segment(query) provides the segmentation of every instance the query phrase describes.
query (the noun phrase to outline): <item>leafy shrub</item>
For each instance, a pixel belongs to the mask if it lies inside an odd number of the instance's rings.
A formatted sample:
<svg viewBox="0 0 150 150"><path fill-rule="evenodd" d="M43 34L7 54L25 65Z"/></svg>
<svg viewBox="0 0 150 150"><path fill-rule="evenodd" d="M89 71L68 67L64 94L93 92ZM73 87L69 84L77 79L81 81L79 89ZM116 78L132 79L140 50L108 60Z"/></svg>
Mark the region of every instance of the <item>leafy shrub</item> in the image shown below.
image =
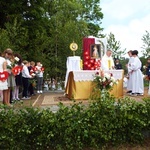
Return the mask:
<svg viewBox="0 0 150 150"><path fill-rule="evenodd" d="M59 105L59 109L55 114L49 109L41 109L25 107L23 108L12 108L1 105L0 110L0 149L21 150L31 149L34 150L46 150L57 149L59 150L64 149L69 150L89 148L95 148L100 149L112 145L117 145L127 143L142 143L145 139L150 137L150 98L144 99L143 102L135 102L134 100L127 98L119 99L117 100L106 92L104 97L95 97L94 100L89 101L89 105L83 105L82 103L76 104L69 106L64 106L61 102Z"/></svg>

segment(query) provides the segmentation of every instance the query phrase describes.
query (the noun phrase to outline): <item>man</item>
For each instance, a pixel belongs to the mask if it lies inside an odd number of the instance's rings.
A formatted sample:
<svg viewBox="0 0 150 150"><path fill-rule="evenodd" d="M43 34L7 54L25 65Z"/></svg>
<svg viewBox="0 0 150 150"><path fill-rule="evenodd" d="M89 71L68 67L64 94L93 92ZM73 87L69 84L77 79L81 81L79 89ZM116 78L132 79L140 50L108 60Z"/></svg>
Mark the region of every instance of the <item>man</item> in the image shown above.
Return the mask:
<svg viewBox="0 0 150 150"><path fill-rule="evenodd" d="M114 62L114 61L112 57L112 51L111 50L107 50L105 55L102 57L101 62L101 66L102 70L107 71L105 70L110 70L114 69L114 65L115 67Z"/></svg>

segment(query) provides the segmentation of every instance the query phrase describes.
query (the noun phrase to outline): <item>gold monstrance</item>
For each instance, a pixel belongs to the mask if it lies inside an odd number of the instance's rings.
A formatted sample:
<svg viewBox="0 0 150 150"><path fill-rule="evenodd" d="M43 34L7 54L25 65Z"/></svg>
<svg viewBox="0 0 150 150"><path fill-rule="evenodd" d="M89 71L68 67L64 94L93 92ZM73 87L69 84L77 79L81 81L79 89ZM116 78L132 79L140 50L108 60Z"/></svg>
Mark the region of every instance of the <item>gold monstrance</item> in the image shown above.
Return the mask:
<svg viewBox="0 0 150 150"><path fill-rule="evenodd" d="M72 52L73 50L73 54L75 57L75 52L78 48L78 46L74 41L70 44L70 48Z"/></svg>

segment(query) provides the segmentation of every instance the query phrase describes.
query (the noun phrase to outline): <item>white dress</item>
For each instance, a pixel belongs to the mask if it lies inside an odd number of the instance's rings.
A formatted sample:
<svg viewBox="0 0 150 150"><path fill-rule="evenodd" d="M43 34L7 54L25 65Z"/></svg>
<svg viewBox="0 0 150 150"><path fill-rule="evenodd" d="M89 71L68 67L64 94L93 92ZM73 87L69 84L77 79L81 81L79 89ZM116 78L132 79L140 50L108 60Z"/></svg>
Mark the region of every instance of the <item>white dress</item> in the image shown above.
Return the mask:
<svg viewBox="0 0 150 150"><path fill-rule="evenodd" d="M8 85L7 80L3 82L1 80L0 83L0 90L4 90L8 89ZM0 71L2 74L3 70L3 64L6 60L4 59L6 58L0 57Z"/></svg>

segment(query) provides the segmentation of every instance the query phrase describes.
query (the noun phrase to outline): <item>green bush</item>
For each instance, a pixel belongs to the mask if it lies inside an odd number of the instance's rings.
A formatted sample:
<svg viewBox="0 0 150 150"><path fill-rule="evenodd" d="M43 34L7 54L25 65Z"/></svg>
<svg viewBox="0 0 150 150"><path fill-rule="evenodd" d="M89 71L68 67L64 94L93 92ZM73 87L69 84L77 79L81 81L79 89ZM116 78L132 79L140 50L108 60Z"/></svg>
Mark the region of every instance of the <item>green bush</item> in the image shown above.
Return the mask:
<svg viewBox="0 0 150 150"><path fill-rule="evenodd" d="M55 114L49 109L26 108L28 107L20 108L12 108L1 105L0 110L0 149L19 150L25 150L29 149L36 150L50 150L55 149L59 150L63 149L68 150L91 148L100 149L112 145L118 145L126 143L130 143L134 144L136 143L141 144L146 138L150 138L150 98L144 99L143 102L137 102L131 99L127 98L119 99L116 103L116 99L105 92L105 96L101 97L94 98L94 100L89 101L89 105L84 105L81 103L70 106L64 106L61 102L59 105L59 109Z"/></svg>

